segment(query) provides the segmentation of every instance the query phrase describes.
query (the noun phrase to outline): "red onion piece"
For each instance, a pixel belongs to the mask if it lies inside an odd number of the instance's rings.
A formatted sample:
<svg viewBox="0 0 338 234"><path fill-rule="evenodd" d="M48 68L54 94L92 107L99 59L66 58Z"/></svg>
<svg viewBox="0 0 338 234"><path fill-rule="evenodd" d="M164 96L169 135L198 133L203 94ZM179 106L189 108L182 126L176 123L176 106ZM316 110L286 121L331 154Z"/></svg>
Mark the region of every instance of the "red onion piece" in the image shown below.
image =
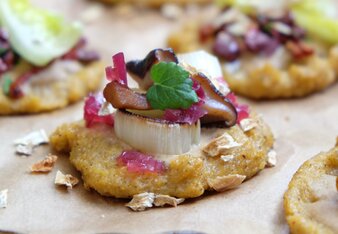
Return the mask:
<svg viewBox="0 0 338 234"><path fill-rule="evenodd" d="M101 116L98 113L104 102L104 98L103 98L102 94L96 94L98 95L91 94L86 98L84 108L84 118L87 127L91 127L92 126L96 123L104 123L108 125L113 126L114 124L114 120L113 115L109 115Z"/></svg>
<svg viewBox="0 0 338 234"><path fill-rule="evenodd" d="M213 50L215 54L230 62L235 61L240 55L240 46L239 44L234 37L227 33L227 32L222 31L217 34L215 42L213 46Z"/></svg>
<svg viewBox="0 0 338 234"><path fill-rule="evenodd" d="M258 52L262 53L266 55L269 55L273 54L280 44L273 38L255 28L253 28L246 33L244 40L248 50L254 53L258 53Z"/></svg>
<svg viewBox="0 0 338 234"><path fill-rule="evenodd" d="M126 66L124 58L124 54L121 52L116 54L112 57L114 67L106 67L106 78L110 81L118 81L120 84L127 85L127 75Z"/></svg>
<svg viewBox="0 0 338 234"><path fill-rule="evenodd" d="M137 151L133 151L132 150L128 151L124 151L118 156L117 161L119 165L127 166L126 167L129 172L142 173L150 172L151 173L161 173L165 171L165 166L163 161L160 161L155 159L151 156Z"/></svg>
<svg viewBox="0 0 338 234"><path fill-rule="evenodd" d="M207 114L207 112L203 107L203 101L198 102L200 103L194 104L189 108L185 110L181 109L167 109L164 114L163 118L166 120L173 122L180 123L186 123L191 124L195 123L202 117Z"/></svg>

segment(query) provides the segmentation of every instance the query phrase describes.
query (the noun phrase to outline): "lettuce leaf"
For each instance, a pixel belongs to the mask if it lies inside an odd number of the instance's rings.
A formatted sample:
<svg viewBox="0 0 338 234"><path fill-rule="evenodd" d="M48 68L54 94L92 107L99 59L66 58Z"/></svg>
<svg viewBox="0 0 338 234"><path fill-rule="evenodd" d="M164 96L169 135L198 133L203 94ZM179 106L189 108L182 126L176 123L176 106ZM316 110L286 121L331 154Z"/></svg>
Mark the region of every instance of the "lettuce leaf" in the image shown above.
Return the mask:
<svg viewBox="0 0 338 234"><path fill-rule="evenodd" d="M19 55L34 65L39 66L44 66L54 59L62 55L68 51L77 43L81 36L82 32L82 27L77 23L70 23L65 21L61 16L35 7L30 4L29 0L0 0L0 25L8 32L10 44Z"/></svg>

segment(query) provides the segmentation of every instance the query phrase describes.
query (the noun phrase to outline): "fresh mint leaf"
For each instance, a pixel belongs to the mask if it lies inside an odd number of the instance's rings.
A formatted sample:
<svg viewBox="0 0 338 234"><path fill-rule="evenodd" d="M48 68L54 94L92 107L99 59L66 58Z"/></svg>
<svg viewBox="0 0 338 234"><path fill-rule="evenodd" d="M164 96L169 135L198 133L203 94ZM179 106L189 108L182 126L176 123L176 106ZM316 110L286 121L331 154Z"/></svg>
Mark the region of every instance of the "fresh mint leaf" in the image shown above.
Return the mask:
<svg viewBox="0 0 338 234"><path fill-rule="evenodd" d="M188 72L178 65L172 62L160 62L152 67L150 73L152 79L155 83L148 89L146 97L153 109L158 109L162 110L169 109L185 109L189 108L192 104L198 102L198 97L196 93L192 88L193 82L189 77L189 72Z"/></svg>

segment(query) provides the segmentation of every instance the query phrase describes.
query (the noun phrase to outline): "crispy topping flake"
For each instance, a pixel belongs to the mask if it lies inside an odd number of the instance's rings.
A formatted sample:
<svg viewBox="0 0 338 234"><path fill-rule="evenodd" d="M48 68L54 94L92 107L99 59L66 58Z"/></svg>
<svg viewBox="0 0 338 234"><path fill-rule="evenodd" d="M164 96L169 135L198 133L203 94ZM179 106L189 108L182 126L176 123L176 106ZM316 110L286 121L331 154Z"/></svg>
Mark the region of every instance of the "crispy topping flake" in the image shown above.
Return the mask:
<svg viewBox="0 0 338 234"><path fill-rule="evenodd" d="M231 174L233 175L223 176L219 176L213 179L208 179L208 182L209 186L218 192L222 192L236 187L240 185L245 180L246 176L237 174Z"/></svg>
<svg viewBox="0 0 338 234"><path fill-rule="evenodd" d="M254 128L257 127L257 123L254 119L248 118L244 119L243 118L240 122L240 126L243 131L245 132L249 131Z"/></svg>
<svg viewBox="0 0 338 234"><path fill-rule="evenodd" d="M58 170L56 174L55 181L54 183L57 185L62 185L67 186L65 187L72 189L77 183L78 185L79 180L75 177L69 174L64 174L60 171Z"/></svg>
<svg viewBox="0 0 338 234"><path fill-rule="evenodd" d="M224 162L228 162L233 160L234 159L234 155L222 155L221 158Z"/></svg>
<svg viewBox="0 0 338 234"><path fill-rule="evenodd" d="M48 143L49 141L48 137L46 133L42 128L41 130L33 132L29 134L22 138L15 140L14 143L16 146L16 152L19 154L23 155L27 155L27 156L32 154L33 150L34 147L39 145Z"/></svg>
<svg viewBox="0 0 338 234"><path fill-rule="evenodd" d="M16 145L27 145L31 144L34 146L40 145L41 144L45 144L49 142L49 141L48 137L46 133L42 128L41 130L33 132L29 134L22 138L15 140L14 143Z"/></svg>
<svg viewBox="0 0 338 234"><path fill-rule="evenodd" d="M125 205L135 211L143 211L147 209L147 208L151 208L153 205L153 203L155 198L155 194L153 193L143 193L135 195L134 195L132 200L128 203Z"/></svg>
<svg viewBox="0 0 338 234"><path fill-rule="evenodd" d="M57 160L58 157L54 155L49 154L41 161L32 165L31 170L31 172L50 172L52 169L54 165Z"/></svg>
<svg viewBox="0 0 338 234"><path fill-rule="evenodd" d="M222 154L223 155L227 155L229 149L235 148L240 146L244 144L236 142L234 138L230 135L228 133L224 133L223 135L214 139L208 144L203 148L203 151L212 157Z"/></svg>
<svg viewBox="0 0 338 234"><path fill-rule="evenodd" d="M157 195L153 193L149 193L145 192L147 193L143 193L135 195L134 195L132 200L128 203L125 205L135 211L143 211L154 206L159 207L157 206L162 206L169 205L175 207L183 202L184 202L185 199L181 198L177 198L166 195Z"/></svg>
<svg viewBox="0 0 338 234"><path fill-rule="evenodd" d="M183 198L177 198L166 195L155 195L154 203L152 203L156 206L162 206L169 205L175 207L183 202L184 202L185 199Z"/></svg>
<svg viewBox="0 0 338 234"><path fill-rule="evenodd" d="M0 192L0 208L5 208L7 207L7 203L8 189L6 189L1 191Z"/></svg>
<svg viewBox="0 0 338 234"><path fill-rule="evenodd" d="M33 145L31 144L27 144L29 145L17 145L16 148L16 153L20 155L23 155L28 156L32 154L33 150Z"/></svg>
<svg viewBox="0 0 338 234"><path fill-rule="evenodd" d="M276 152L275 150L270 150L267 155L266 163L267 161L266 167L274 167L276 164L277 163Z"/></svg>

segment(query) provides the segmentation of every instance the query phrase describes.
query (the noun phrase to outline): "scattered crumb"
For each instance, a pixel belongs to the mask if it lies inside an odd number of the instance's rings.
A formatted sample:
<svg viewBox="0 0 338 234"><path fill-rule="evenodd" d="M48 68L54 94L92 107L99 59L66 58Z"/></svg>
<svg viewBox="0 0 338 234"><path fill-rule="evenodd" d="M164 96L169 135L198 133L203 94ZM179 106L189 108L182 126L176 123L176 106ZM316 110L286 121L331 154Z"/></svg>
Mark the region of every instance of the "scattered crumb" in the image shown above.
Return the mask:
<svg viewBox="0 0 338 234"><path fill-rule="evenodd" d="M276 152L275 150L270 150L268 153L266 161L267 162L266 167L274 167L276 164L277 163Z"/></svg>
<svg viewBox="0 0 338 234"><path fill-rule="evenodd" d="M143 193L135 195L134 195L132 200L128 203L125 205L135 211L143 211L154 206L158 207L161 206L169 205L175 207L183 202L184 202L185 199L181 198L177 198L166 195L157 195L153 193Z"/></svg>
<svg viewBox="0 0 338 234"><path fill-rule="evenodd" d="M105 215L103 214L102 213L101 218L105 218Z"/></svg>
<svg viewBox="0 0 338 234"><path fill-rule="evenodd" d="M235 141L233 137L227 133L225 133L222 135L214 139L208 144L204 147L203 146L203 151L212 157L222 154L227 154L229 149L241 146L242 144Z"/></svg>
<svg viewBox="0 0 338 234"><path fill-rule="evenodd" d="M61 171L58 170L56 174L55 181L53 182L57 185L62 185L67 186L65 187L72 189L77 183L78 185L79 180L75 177L69 174L64 175Z"/></svg>
<svg viewBox="0 0 338 234"><path fill-rule="evenodd" d="M181 198L177 198L166 195L155 195L154 203L152 203L156 206L162 206L169 205L175 207L183 202L184 202L185 199Z"/></svg>
<svg viewBox="0 0 338 234"><path fill-rule="evenodd" d="M161 14L165 17L169 19L175 20L181 17L184 13L183 8L176 4L164 4L161 8Z"/></svg>
<svg viewBox="0 0 338 234"><path fill-rule="evenodd" d="M240 121L240 126L243 131L246 132L253 129L253 128L257 127L257 123L254 119L248 118L244 119Z"/></svg>
<svg viewBox="0 0 338 234"><path fill-rule="evenodd" d="M0 192L0 208L5 208L7 207L7 203L8 189L6 189L1 191Z"/></svg>
<svg viewBox="0 0 338 234"><path fill-rule="evenodd" d="M31 155L33 151L33 145L31 144L27 144L29 145L18 145L16 146L16 150L15 150L18 155L22 155L27 156Z"/></svg>
<svg viewBox="0 0 338 234"><path fill-rule="evenodd" d="M237 174L231 174L233 175L223 176L219 176L214 179L209 179L208 182L209 186L218 192L220 192L234 188L240 185L245 180L246 176Z"/></svg>
<svg viewBox="0 0 338 234"><path fill-rule="evenodd" d="M221 158L224 162L228 162L233 160L234 159L234 155L222 155Z"/></svg>
<svg viewBox="0 0 338 234"><path fill-rule="evenodd" d="M85 23L92 23L96 21L98 19L103 15L104 7L100 4L92 4L83 11L82 12L80 16L81 21Z"/></svg>
<svg viewBox="0 0 338 234"><path fill-rule="evenodd" d="M108 102L104 102L100 109L98 113L99 116L104 116L108 115L113 114L114 110L114 109L110 103Z"/></svg>
<svg viewBox="0 0 338 234"><path fill-rule="evenodd" d="M153 193L143 193L135 195L134 195L132 200L128 203L125 205L135 211L143 211L147 208L151 208L153 205L154 200L155 198L155 194Z"/></svg>
<svg viewBox="0 0 338 234"><path fill-rule="evenodd" d="M34 147L39 145L49 143L49 141L48 137L46 133L42 128L41 130L33 132L29 134L22 138L15 140L14 143L16 146L16 152L21 155L25 155L28 156L32 154L33 150Z"/></svg>
<svg viewBox="0 0 338 234"><path fill-rule="evenodd" d="M284 117L285 121L289 122L290 121L290 117L288 116L286 116Z"/></svg>
<svg viewBox="0 0 338 234"><path fill-rule="evenodd" d="M52 169L54 165L57 160L58 157L54 155L49 154L41 161L32 165L31 170L31 172L50 172Z"/></svg>

